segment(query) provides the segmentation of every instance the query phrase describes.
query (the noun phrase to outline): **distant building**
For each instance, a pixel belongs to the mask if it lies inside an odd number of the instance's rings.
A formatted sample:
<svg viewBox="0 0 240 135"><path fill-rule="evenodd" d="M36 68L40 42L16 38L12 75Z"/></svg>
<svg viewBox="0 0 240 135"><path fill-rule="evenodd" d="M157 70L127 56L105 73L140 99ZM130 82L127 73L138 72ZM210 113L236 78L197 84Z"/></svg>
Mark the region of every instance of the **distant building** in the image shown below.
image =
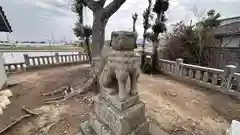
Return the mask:
<svg viewBox="0 0 240 135"><path fill-rule="evenodd" d="M235 17L223 19L219 20L221 21L220 26L217 27L214 31L215 36L218 40L219 39L221 46L226 47L240 47L240 16L236 17Z"/></svg>
<svg viewBox="0 0 240 135"><path fill-rule="evenodd" d="M214 29L214 35L218 41L215 47L213 49L212 47L211 56L211 60L209 65L210 67L219 68L224 68L225 65L229 65L229 64L238 66L237 67L237 71L240 72L240 16L236 16L238 17L233 17L229 18L221 19L220 26Z"/></svg>

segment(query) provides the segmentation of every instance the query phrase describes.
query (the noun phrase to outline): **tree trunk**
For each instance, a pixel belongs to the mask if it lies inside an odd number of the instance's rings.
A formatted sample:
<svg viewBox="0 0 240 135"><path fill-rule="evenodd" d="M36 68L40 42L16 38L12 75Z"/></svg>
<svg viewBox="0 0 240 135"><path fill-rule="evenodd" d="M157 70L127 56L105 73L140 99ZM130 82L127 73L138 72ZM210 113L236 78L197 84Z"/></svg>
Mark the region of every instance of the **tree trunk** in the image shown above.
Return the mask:
<svg viewBox="0 0 240 135"><path fill-rule="evenodd" d="M136 20L134 20L133 23L133 32L136 32Z"/></svg>
<svg viewBox="0 0 240 135"><path fill-rule="evenodd" d="M91 64L91 69L90 76L91 74L91 79L87 82L86 89L84 88L83 87L84 91L88 91L90 89L97 93L100 89L99 82L99 77L105 64L105 63L101 55L101 52L103 48L105 39L105 28L107 21L107 20L102 19L102 15L101 12L95 12L93 13L94 17L94 20L92 28L92 40L91 51L92 51L91 55L92 59Z"/></svg>
<svg viewBox="0 0 240 135"><path fill-rule="evenodd" d="M95 59L100 59L100 61L95 61L94 60L92 64L98 67L95 67L93 68L99 71L94 71L94 73L101 72L102 69L104 65L104 63L100 62L103 61L99 58L101 58L101 52L103 48L105 40L105 30L106 24L108 20L109 19L103 19L102 17L102 13L100 12L94 12L94 20L92 30L92 58Z"/></svg>
<svg viewBox="0 0 240 135"><path fill-rule="evenodd" d="M158 51L157 51L159 40L158 42L158 37L159 33L158 32L154 34L153 50L152 55L152 70L153 74L155 72L157 72L157 67L158 63L157 65L158 59ZM162 21L162 19L163 13L159 13L161 14L157 14L156 24L160 24Z"/></svg>
<svg viewBox="0 0 240 135"><path fill-rule="evenodd" d="M87 56L88 54L90 65L92 63L92 59L90 47L89 38L88 36L85 40L87 46L86 50L87 48Z"/></svg>
<svg viewBox="0 0 240 135"><path fill-rule="evenodd" d="M155 39L153 43L153 47L152 58L152 72L155 73L157 72L157 67L158 63L157 65L158 59L158 50L157 52L158 44L158 39Z"/></svg>
<svg viewBox="0 0 240 135"><path fill-rule="evenodd" d="M101 18L103 16L99 13L94 13L94 20L92 30L92 53L93 57L99 57L101 53L101 51L104 45L105 35L105 31L106 23L107 21Z"/></svg>
<svg viewBox="0 0 240 135"><path fill-rule="evenodd" d="M144 29L143 41L142 48L141 62L141 68L143 68L145 63L145 50L146 36L146 29Z"/></svg>

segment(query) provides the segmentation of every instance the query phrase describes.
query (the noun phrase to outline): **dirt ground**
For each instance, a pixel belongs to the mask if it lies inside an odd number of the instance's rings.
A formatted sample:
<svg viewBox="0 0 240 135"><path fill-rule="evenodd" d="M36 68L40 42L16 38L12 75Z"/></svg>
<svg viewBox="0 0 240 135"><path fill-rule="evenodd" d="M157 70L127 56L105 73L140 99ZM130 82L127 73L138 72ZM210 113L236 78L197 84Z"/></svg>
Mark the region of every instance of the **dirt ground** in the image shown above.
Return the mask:
<svg viewBox="0 0 240 135"><path fill-rule="evenodd" d="M48 97L41 96L42 93L50 92L55 90L63 86L72 85L70 86L77 87L82 83L86 82L88 69L86 66L67 66L65 67L48 69L19 74L14 75L10 76L10 79L18 80L18 85L17 85L9 89L13 92L13 96L11 99L11 104L5 109L3 114L0 118L0 130L10 124L17 118L18 118L26 113L22 111L22 107L25 106L30 109L40 113L41 115L24 120L19 123L8 131L3 133L5 135L40 135L44 134L51 135L61 135L66 134L71 135L75 134L79 132L79 123L84 120L90 111L90 107L91 105L87 102L86 97L91 97L93 93L89 93L81 97L70 99L65 101L60 104L44 104L44 100L48 99ZM51 127L47 133L48 126L57 121L55 125Z"/></svg>
<svg viewBox="0 0 240 135"><path fill-rule="evenodd" d="M47 69L13 75L9 78L19 81L18 85L10 88L14 94L11 100L11 104L4 110L4 114L0 118L0 131L17 118L25 114L22 110L22 107L25 106L36 112L40 113L40 115L31 117L22 121L5 132L2 135L74 135L79 132L79 125L82 121L86 120L91 110L92 106L88 99L89 99L95 94L89 93L78 97L72 98L60 103L44 104L45 96L41 96L41 93L51 92L63 86L69 85L76 87L86 82L88 69L86 66L67 66L65 67ZM141 75L139 82L139 93L142 101L146 103L147 116L151 121L156 123L171 135L224 135L225 131L228 127L232 119L238 119L240 115L238 108L240 104L240 102L218 93L213 92L200 88L178 82L170 79L164 76L155 76Z"/></svg>
<svg viewBox="0 0 240 135"><path fill-rule="evenodd" d="M172 135L225 135L226 130L229 126L232 119L240 119L240 101L235 100L228 97L220 93L210 91L203 88L196 87L191 85L184 84L170 79L170 78L163 76L155 76L141 75L140 79L139 88L141 98L146 104L147 110L147 114L150 119L159 124L160 127Z"/></svg>

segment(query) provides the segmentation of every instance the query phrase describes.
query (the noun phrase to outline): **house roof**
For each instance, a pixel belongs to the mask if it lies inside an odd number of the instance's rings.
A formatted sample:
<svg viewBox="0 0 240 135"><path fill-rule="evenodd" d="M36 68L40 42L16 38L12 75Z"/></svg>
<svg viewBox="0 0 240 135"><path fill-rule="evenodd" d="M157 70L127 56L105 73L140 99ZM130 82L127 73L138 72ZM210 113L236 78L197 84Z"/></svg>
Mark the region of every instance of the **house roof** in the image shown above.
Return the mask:
<svg viewBox="0 0 240 135"><path fill-rule="evenodd" d="M217 36L227 36L240 35L240 22L233 22L235 23L230 23L225 25L219 26L218 27L214 29L214 35Z"/></svg>
<svg viewBox="0 0 240 135"><path fill-rule="evenodd" d="M240 16L235 16L237 17L233 17L221 19L219 21L223 22L222 21L237 19L240 19Z"/></svg>
<svg viewBox="0 0 240 135"><path fill-rule="evenodd" d="M12 32L12 29L10 25L4 12L2 9L1 5L0 7L0 32Z"/></svg>

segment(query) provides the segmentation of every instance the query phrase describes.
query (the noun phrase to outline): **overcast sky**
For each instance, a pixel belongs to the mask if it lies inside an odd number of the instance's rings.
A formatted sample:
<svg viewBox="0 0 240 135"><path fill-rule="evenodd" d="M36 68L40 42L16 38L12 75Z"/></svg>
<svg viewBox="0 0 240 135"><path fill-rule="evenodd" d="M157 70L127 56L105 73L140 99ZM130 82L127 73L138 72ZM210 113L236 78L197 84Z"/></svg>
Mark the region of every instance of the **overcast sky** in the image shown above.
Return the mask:
<svg viewBox="0 0 240 135"><path fill-rule="evenodd" d="M76 38L71 30L73 26L76 19L76 15L71 12L70 4L69 0L0 0L0 4L5 12L14 32L11 35L11 39L16 40L35 40L39 41L44 40L49 40L52 36L56 40L75 40ZM170 0L170 8L167 12L168 21L167 24L168 26L182 20L185 21L195 20L194 16L190 10L196 5L197 9L204 10L214 9L222 14L222 18L240 16L240 9L239 11L240 0ZM140 14L139 19L137 22L137 30L140 37L143 31L142 24L142 13L148 4L148 0L127 0L117 12L117 13L112 16L109 21L106 28L106 39L109 39L111 31L116 30L131 30L132 26L132 13L136 12ZM92 21L92 13L86 9L84 12L85 18L85 22L90 24ZM6 40L6 33L0 33L0 40ZM107 4L113 0L107 0Z"/></svg>

